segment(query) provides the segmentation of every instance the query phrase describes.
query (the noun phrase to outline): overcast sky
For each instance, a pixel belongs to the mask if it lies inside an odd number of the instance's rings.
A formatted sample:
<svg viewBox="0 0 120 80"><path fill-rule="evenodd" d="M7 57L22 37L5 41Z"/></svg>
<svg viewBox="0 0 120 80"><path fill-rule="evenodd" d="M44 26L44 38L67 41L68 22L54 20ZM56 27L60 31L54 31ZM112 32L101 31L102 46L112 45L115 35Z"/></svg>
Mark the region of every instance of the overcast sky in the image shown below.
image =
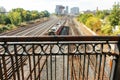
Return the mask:
<svg viewBox="0 0 120 80"><path fill-rule="evenodd" d="M47 10L52 13L53 12L55 11L55 6L58 5L69 6L69 10L71 7L79 7L80 11L89 10L96 10L97 6L99 10L100 9L109 9L113 7L111 6L115 3L113 2L120 2L120 0L0 0L0 6L2 6L8 11L12 9L13 8L19 8L17 7L23 8L27 10L36 10L40 11Z"/></svg>

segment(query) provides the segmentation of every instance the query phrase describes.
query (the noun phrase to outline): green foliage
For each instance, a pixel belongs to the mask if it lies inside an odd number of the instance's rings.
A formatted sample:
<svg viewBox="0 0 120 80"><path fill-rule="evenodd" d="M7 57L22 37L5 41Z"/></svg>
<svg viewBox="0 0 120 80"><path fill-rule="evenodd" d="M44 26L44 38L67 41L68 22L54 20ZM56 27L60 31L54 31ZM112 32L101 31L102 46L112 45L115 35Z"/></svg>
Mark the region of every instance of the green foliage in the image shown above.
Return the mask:
<svg viewBox="0 0 120 80"><path fill-rule="evenodd" d="M77 19L79 21L83 23L90 28L90 29L95 31L95 32L99 30L100 30L102 23L99 18L95 17L93 14L89 13L87 14L80 14Z"/></svg>
<svg viewBox="0 0 120 80"><path fill-rule="evenodd" d="M112 33L112 26L109 24L107 24L101 27L102 34L103 33L109 35Z"/></svg>
<svg viewBox="0 0 120 80"><path fill-rule="evenodd" d="M10 30L16 28L15 25L9 24L8 25L2 26L0 26L0 33L5 31Z"/></svg>
<svg viewBox="0 0 120 80"><path fill-rule="evenodd" d="M12 29L16 28L16 26L12 24L7 24L6 26L10 28L8 29Z"/></svg>
<svg viewBox="0 0 120 80"><path fill-rule="evenodd" d="M88 18L94 16L93 14L81 14L78 16L78 20L83 23L85 24Z"/></svg>
<svg viewBox="0 0 120 80"><path fill-rule="evenodd" d="M32 20L31 13L28 9L27 11L23 13L27 14L23 17L25 17L25 21L29 21Z"/></svg>
<svg viewBox="0 0 120 80"><path fill-rule="evenodd" d="M0 24L5 24L6 15L4 14L0 14Z"/></svg>
<svg viewBox="0 0 120 80"><path fill-rule="evenodd" d="M114 26L119 25L120 21L120 7L119 2L118 4L114 4L113 7L113 8L110 15L109 16L109 20L111 25Z"/></svg>
<svg viewBox="0 0 120 80"><path fill-rule="evenodd" d="M44 12L44 17L49 17L50 15L50 13L46 10L42 12Z"/></svg>
<svg viewBox="0 0 120 80"><path fill-rule="evenodd" d="M102 24L99 18L95 17L89 17L86 22L85 25L86 23L86 27L87 25L90 29L95 31L96 32L98 30L100 30Z"/></svg>
<svg viewBox="0 0 120 80"><path fill-rule="evenodd" d="M101 11L97 11L96 16L101 19L104 19L104 15L105 16L103 12Z"/></svg>
<svg viewBox="0 0 120 80"><path fill-rule="evenodd" d="M10 21L7 15L5 14L0 14L0 24L10 24Z"/></svg>
<svg viewBox="0 0 120 80"><path fill-rule="evenodd" d="M118 31L115 31L112 35L116 36L116 35L120 34L120 30L116 30Z"/></svg>
<svg viewBox="0 0 120 80"><path fill-rule="evenodd" d="M5 18L6 18L5 14L0 14L0 24L5 24Z"/></svg>
<svg viewBox="0 0 120 80"><path fill-rule="evenodd" d="M32 20L34 20L40 18L39 16L39 12L35 10L33 11L31 11L31 16Z"/></svg>
<svg viewBox="0 0 120 80"><path fill-rule="evenodd" d="M101 11L103 10L98 10L95 15L91 14L87 13L89 14L80 14L77 18L77 20L83 23L91 29L96 32L96 31L100 30L102 32L98 32L101 33L109 35L113 35L111 34L116 35L120 33L120 29L116 31L113 33L112 30L114 27L114 26L118 25L116 26L120 26L120 6L119 1L116 5L116 3L114 4L112 9L110 10L105 10Z"/></svg>
<svg viewBox="0 0 120 80"><path fill-rule="evenodd" d="M45 11L40 12L40 16L41 18L44 17L49 17L50 15L50 13L49 12L45 10Z"/></svg>
<svg viewBox="0 0 120 80"><path fill-rule="evenodd" d="M4 28L0 27L0 33L3 32L3 29Z"/></svg>
<svg viewBox="0 0 120 80"><path fill-rule="evenodd" d="M21 16L19 12L10 12L8 15L9 18L12 24L17 25L19 25L22 21Z"/></svg>
<svg viewBox="0 0 120 80"><path fill-rule="evenodd" d="M104 17L110 15L110 10L103 10Z"/></svg>
<svg viewBox="0 0 120 80"><path fill-rule="evenodd" d="M31 11L27 10L25 10L22 8L14 8L16 9L12 9L8 14L0 14L0 24L5 25L1 27L0 25L0 32L5 32L3 31L9 30L17 27L14 26L18 25L22 25L23 26L27 24L20 24L22 23L26 22L25 23L33 22L34 24L35 20L39 19L38 20L40 19L38 18L49 17L50 15L50 13L49 12L45 10L46 11L39 12L36 10Z"/></svg>
<svg viewBox="0 0 120 80"><path fill-rule="evenodd" d="M5 21L5 25L10 24L11 24L11 22L8 16L6 16Z"/></svg>
<svg viewBox="0 0 120 80"><path fill-rule="evenodd" d="M15 8L14 10L13 8L11 12L18 12L20 14L21 18L21 20L22 22L31 20L31 11L24 10L23 8Z"/></svg>
<svg viewBox="0 0 120 80"><path fill-rule="evenodd" d="M40 13L40 18L43 18L45 16L43 11L41 12Z"/></svg>
<svg viewBox="0 0 120 80"><path fill-rule="evenodd" d="M109 10L102 10L104 11L100 10L96 12L96 17L101 18L99 19L104 19L105 17L109 15Z"/></svg>
<svg viewBox="0 0 120 80"><path fill-rule="evenodd" d="M24 17L27 15L24 15L24 11L26 11L22 8L15 8L14 10L13 8L11 12L15 12L19 13L19 14L21 17L21 21L22 23L24 21Z"/></svg>
<svg viewBox="0 0 120 80"><path fill-rule="evenodd" d="M39 12L36 10L31 11L27 10L25 10L22 8L15 8L17 9L12 9L11 13L12 12L18 12L21 17L21 22L33 20L38 19L44 17L49 17L50 16L49 12L45 10L46 11Z"/></svg>
<svg viewBox="0 0 120 80"><path fill-rule="evenodd" d="M2 28L3 30L4 31L11 29L7 26L5 26Z"/></svg>

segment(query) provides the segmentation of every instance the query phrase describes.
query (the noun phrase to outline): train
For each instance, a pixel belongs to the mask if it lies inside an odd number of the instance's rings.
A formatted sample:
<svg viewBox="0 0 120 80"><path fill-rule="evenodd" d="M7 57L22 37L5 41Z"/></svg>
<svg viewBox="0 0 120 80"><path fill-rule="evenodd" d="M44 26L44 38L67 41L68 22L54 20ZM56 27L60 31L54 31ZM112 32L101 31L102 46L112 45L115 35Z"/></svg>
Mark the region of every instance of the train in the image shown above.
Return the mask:
<svg viewBox="0 0 120 80"><path fill-rule="evenodd" d="M65 20L61 20L56 24L50 29L49 28L48 34L51 35L60 35L61 32L63 28L66 21Z"/></svg>

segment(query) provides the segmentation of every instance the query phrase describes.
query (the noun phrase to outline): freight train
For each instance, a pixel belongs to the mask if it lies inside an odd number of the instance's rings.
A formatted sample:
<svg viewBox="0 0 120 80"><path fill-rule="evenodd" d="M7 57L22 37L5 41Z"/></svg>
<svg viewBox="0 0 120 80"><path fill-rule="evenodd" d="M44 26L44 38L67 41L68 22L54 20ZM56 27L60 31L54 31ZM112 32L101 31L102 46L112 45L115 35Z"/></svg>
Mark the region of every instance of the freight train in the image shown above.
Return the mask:
<svg viewBox="0 0 120 80"><path fill-rule="evenodd" d="M49 35L60 35L61 32L64 26L65 22L65 20L61 20L48 31Z"/></svg>

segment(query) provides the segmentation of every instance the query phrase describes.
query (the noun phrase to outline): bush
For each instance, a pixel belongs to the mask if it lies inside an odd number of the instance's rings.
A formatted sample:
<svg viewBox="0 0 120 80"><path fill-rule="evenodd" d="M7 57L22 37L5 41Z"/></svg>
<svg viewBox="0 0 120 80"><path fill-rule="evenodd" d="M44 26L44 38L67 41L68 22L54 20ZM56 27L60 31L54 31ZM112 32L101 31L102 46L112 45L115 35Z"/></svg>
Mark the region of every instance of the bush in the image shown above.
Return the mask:
<svg viewBox="0 0 120 80"><path fill-rule="evenodd" d="M9 18L12 24L17 25L19 25L22 21L21 16L19 12L10 12L9 14Z"/></svg>
<svg viewBox="0 0 120 80"><path fill-rule="evenodd" d="M11 24L6 25L10 28L8 29L12 29L16 28L16 26L12 24Z"/></svg>
<svg viewBox="0 0 120 80"><path fill-rule="evenodd" d="M0 27L0 33L4 32L5 31L11 29L7 26L2 26L4 27Z"/></svg>
<svg viewBox="0 0 120 80"><path fill-rule="evenodd" d="M112 34L112 26L109 24L104 25L101 29L102 33L109 35Z"/></svg>
<svg viewBox="0 0 120 80"><path fill-rule="evenodd" d="M4 32L5 31L10 30L16 28L14 25L8 24L8 25L0 27L0 33Z"/></svg>
<svg viewBox="0 0 120 80"><path fill-rule="evenodd" d="M3 28L1 26L0 28L0 33L2 33L3 32Z"/></svg>
<svg viewBox="0 0 120 80"><path fill-rule="evenodd" d="M86 27L87 26L92 30L96 32L98 30L100 30L102 23L99 18L93 17L89 17L86 22L85 25L86 23Z"/></svg>
<svg viewBox="0 0 120 80"><path fill-rule="evenodd" d="M89 17L93 17L93 14L89 14L91 13L87 14L80 14L78 17L78 21L79 21L85 24L87 20Z"/></svg>
<svg viewBox="0 0 120 80"><path fill-rule="evenodd" d="M120 6L119 1L116 5L116 2L113 6L112 11L111 9L111 14L109 16L109 20L111 25L114 26L118 25L120 22Z"/></svg>
<svg viewBox="0 0 120 80"><path fill-rule="evenodd" d="M7 26L4 26L3 28L3 32L4 31L11 29Z"/></svg>
<svg viewBox="0 0 120 80"><path fill-rule="evenodd" d="M120 34L120 30L116 30L118 31L115 31L112 35L116 36L116 35Z"/></svg>

